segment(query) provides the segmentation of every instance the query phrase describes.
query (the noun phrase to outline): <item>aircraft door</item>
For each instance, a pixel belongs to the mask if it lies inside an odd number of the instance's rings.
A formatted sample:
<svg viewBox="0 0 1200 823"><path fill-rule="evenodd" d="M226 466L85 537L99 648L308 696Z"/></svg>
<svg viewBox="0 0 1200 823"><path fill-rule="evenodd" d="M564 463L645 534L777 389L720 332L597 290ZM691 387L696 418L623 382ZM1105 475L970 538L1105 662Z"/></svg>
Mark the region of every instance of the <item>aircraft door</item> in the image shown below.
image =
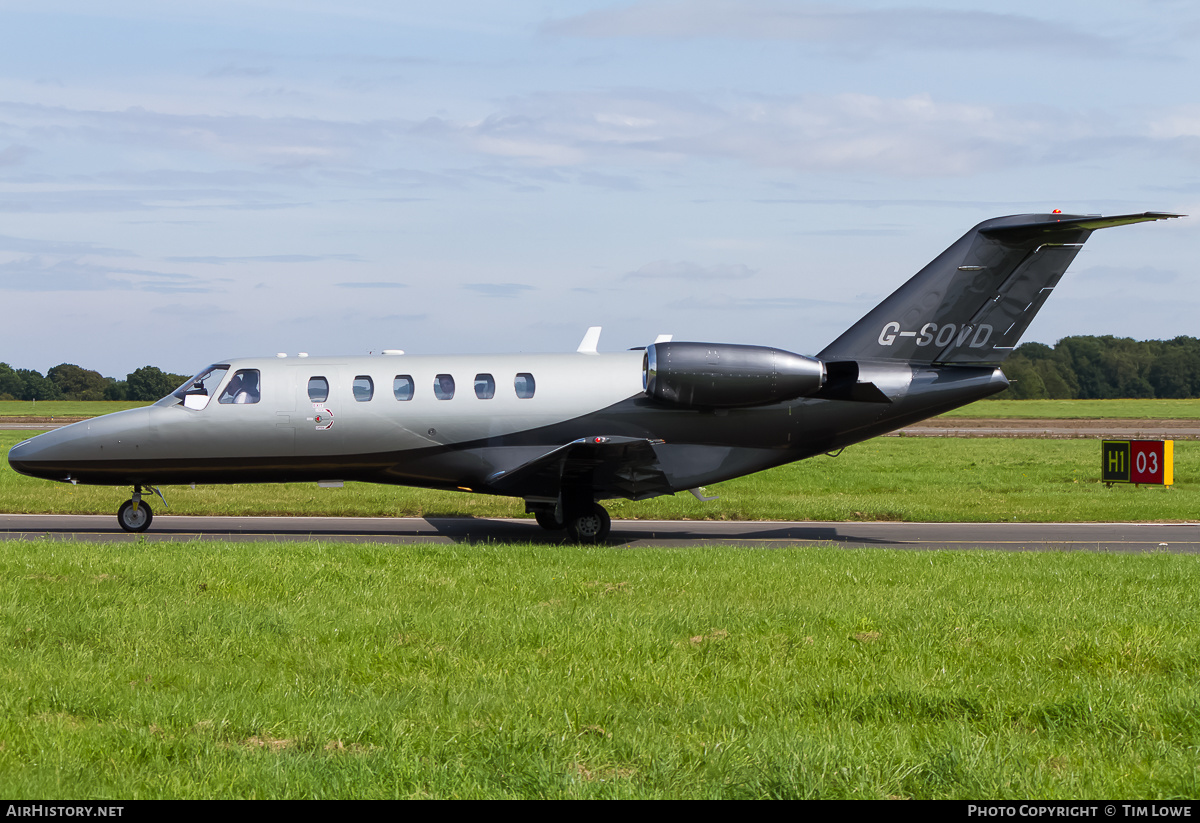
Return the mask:
<svg viewBox="0 0 1200 823"><path fill-rule="evenodd" d="M275 437L286 446L286 455L295 454L295 439L297 408L295 385L297 381L297 367L288 366L271 370L277 390L273 396L276 398L274 405L275 411Z"/></svg>

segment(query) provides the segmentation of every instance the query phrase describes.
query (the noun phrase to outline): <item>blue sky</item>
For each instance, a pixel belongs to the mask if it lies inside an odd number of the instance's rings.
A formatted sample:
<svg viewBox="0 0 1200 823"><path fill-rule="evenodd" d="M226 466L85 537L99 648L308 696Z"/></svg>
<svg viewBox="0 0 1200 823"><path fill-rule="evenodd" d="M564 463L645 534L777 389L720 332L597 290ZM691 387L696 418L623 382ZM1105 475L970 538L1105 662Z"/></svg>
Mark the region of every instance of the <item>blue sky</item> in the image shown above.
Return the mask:
<svg viewBox="0 0 1200 823"><path fill-rule="evenodd" d="M206 2L179 9L151 2L0 2L5 45L0 59L0 360L39 371L69 361L118 377L146 363L185 373L224 357L292 352L351 354L399 347L411 353L574 350L588 325L604 325L601 351L646 344L663 332L685 339L772 345L811 355L977 222L996 215L1052 210L1111 214L1151 210L1200 213L1200 6L1172 0L1105 2L784 2L761 0L510 2ZM1112 334L1143 339L1200 334L1199 218L1097 232L1024 338L1051 343L1069 334Z"/></svg>

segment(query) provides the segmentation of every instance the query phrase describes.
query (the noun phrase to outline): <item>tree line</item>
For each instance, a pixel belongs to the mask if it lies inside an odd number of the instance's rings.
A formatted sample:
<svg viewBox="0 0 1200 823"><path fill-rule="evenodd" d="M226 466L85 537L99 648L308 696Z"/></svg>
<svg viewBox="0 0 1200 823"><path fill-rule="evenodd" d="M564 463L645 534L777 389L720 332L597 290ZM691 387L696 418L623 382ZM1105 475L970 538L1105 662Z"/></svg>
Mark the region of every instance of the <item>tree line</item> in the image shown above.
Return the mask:
<svg viewBox="0 0 1200 823"><path fill-rule="evenodd" d="M1038 342L1020 345L1002 366L1011 383L1010 389L994 397L1004 399L1035 399L1200 398L1200 339L1182 336L1169 340L1138 341L1110 336L1076 336L1062 339L1053 347Z"/></svg>
<svg viewBox="0 0 1200 823"><path fill-rule="evenodd" d="M35 370L12 368L9 364L0 362L0 400L102 400L155 401L169 394L191 376L167 373L154 366L145 366L127 375L125 380L102 376L99 372L85 369L77 365L65 363L49 369L46 376Z"/></svg>
<svg viewBox="0 0 1200 823"><path fill-rule="evenodd" d="M1168 340L1138 341L1110 336L1079 336L1063 338L1054 347L1039 343L1021 344L1002 366L1011 383L1010 388L995 397L1003 399L1031 399L1200 398L1200 339L1183 336ZM143 366L119 381L73 364L59 364L43 375L33 370L12 368L6 363L0 363L0 400L123 400L151 402L169 394L190 376L167 373L153 366Z"/></svg>

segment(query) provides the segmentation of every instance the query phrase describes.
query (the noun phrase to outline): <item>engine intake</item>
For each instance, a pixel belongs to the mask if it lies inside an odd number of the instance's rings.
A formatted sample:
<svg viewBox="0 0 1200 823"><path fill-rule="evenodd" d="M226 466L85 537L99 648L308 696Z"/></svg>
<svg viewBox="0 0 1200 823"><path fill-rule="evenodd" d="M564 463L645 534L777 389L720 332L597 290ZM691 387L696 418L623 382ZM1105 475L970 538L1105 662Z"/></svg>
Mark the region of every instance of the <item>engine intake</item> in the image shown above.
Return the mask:
<svg viewBox="0 0 1200 823"><path fill-rule="evenodd" d="M660 401L691 407L730 408L762 405L814 394L820 390L825 381L825 367L821 360L776 349L757 346L684 342L654 343L647 347L643 363L643 386L647 395Z"/></svg>

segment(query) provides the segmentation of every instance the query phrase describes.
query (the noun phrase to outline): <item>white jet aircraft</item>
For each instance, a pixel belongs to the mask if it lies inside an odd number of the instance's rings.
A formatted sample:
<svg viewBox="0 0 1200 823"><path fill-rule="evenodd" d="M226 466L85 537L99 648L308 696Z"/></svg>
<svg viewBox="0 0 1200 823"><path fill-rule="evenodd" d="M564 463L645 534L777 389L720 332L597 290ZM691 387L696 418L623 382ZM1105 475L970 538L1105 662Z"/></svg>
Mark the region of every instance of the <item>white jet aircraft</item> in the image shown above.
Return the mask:
<svg viewBox="0 0 1200 823"><path fill-rule="evenodd" d="M231 359L218 361L152 406L111 414L39 435L10 449L8 461L19 473L58 481L133 487L133 496L118 509L118 522L126 531L144 531L153 517L142 491L167 484L362 481L521 497L542 527L566 530L575 541L604 541L611 523L599 501L616 498L639 500L700 487L842 448L997 393L1009 385L1000 366L1093 230L1179 216L1153 212L1109 217L1032 213L988 220L972 229L815 357L755 346L659 340L644 349L598 354L599 328L591 328L576 353L417 357L394 353L372 356Z"/></svg>

